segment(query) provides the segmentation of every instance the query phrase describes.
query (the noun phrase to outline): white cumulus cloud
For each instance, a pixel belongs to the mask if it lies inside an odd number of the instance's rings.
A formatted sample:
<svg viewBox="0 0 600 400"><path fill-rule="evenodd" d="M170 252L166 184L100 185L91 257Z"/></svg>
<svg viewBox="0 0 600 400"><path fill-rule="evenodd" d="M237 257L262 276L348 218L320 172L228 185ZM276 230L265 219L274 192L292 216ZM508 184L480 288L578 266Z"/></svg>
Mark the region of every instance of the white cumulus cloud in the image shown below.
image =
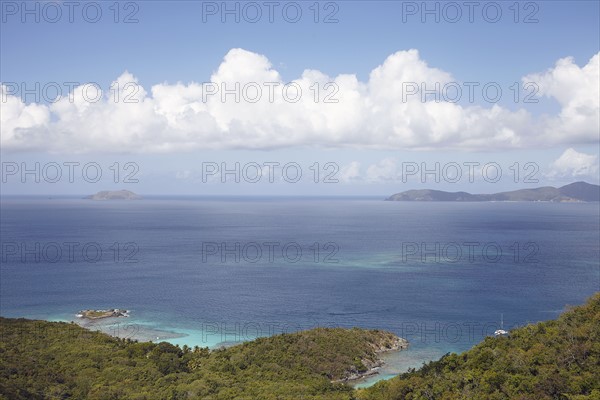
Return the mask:
<svg viewBox="0 0 600 400"><path fill-rule="evenodd" d="M535 118L525 109L511 111L496 104L492 106L462 105L450 102L422 101L420 96L406 97L406 82L424 83L429 87L453 81L452 74L426 64L417 50L400 51L391 55L372 71L367 82L360 82L355 74L345 74L332 77L316 70L306 70L296 79L286 82L265 56L241 49L231 49L210 78L199 82L154 85L148 89L141 86L133 74L125 71L97 101L88 101L94 90L87 85L76 87L71 94L51 104L26 104L5 85L1 86L1 144L4 151L39 150L50 152L168 153L204 149L269 149L302 146L332 148L355 147L379 149L446 149L479 150L536 147L547 145L597 143L599 131L599 52L582 68L569 58L559 60L554 67L542 73L528 75L522 80L539 82L539 94L556 99L562 108L557 115ZM372 168L370 176L384 178L386 165Z"/></svg>
<svg viewBox="0 0 600 400"><path fill-rule="evenodd" d="M550 169L547 176L552 179L593 179L594 181L598 180L598 174L599 170L598 159L596 155L579 152L572 148L568 148L561 156L550 165Z"/></svg>
<svg viewBox="0 0 600 400"><path fill-rule="evenodd" d="M572 142L579 142L598 141L600 130L600 52L592 57L584 67L577 66L571 57L561 59L557 61L555 67L543 73L529 75L523 78L523 82L535 82L539 89L539 94L556 99L561 106L561 112L555 116L548 116L541 128L546 141L551 144L565 142L565 138L570 138Z"/></svg>

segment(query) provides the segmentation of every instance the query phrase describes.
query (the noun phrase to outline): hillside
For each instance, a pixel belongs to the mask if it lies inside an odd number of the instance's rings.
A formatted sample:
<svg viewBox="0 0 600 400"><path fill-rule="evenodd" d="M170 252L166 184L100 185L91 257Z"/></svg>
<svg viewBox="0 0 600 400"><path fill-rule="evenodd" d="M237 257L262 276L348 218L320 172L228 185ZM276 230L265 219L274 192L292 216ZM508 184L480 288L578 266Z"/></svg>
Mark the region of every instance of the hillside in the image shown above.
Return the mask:
<svg viewBox="0 0 600 400"><path fill-rule="evenodd" d="M451 201L460 202L469 201L471 202L476 201L480 202L487 201L540 201L563 202L593 202L600 201L600 186L589 184L585 182L577 182L557 188L549 186L531 189L526 189L490 194L473 194L465 192L447 192L443 191L426 189L418 190L411 190L395 194L386 199L389 201Z"/></svg>
<svg viewBox="0 0 600 400"><path fill-rule="evenodd" d="M571 309L555 320L529 325L511 331L509 337L490 337L461 355L452 354L388 381L383 381L370 388L356 391L343 383L331 383L368 369L376 361L378 352L404 343L391 333L356 329L319 329L264 338L225 349L210 351L204 348L182 349L167 343L137 343L86 330L74 324L0 318L0 399L35 399L58 398L81 399L205 399L210 400L253 399L390 400L443 399L594 400L600 400L600 293L596 293L585 305Z"/></svg>
<svg viewBox="0 0 600 400"><path fill-rule="evenodd" d="M264 338L225 349L210 351L206 348L182 349L167 343L137 343L86 330L74 324L0 318L0 399L43 399L52 397L76 399L297 399L300 392L304 399L352 399L352 388L342 383L331 383L365 371L378 360L378 352L406 344L389 332L354 329L319 329Z"/></svg>
<svg viewBox="0 0 600 400"><path fill-rule="evenodd" d="M404 374L389 381L380 382L371 388L359 392L357 397L361 400L424 399L485 399L489 400L504 399L537 400L555 399L576 400L600 400L600 293L596 293L586 304L564 313L556 320L530 325L511 331L509 337L487 338L472 349L459 355L450 354L415 371Z"/></svg>

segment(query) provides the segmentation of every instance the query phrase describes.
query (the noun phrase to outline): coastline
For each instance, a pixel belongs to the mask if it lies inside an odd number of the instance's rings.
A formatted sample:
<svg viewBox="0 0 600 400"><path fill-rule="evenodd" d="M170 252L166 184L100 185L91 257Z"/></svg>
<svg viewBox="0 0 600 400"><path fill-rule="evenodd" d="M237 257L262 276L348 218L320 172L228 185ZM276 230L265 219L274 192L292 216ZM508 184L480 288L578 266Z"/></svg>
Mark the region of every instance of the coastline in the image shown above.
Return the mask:
<svg viewBox="0 0 600 400"><path fill-rule="evenodd" d="M99 319L76 318L76 320L56 319L54 321L72 322L86 329L98 331L117 338L136 340L140 342L165 342L182 347L187 346L191 348L196 346L213 350L235 346L257 339L259 337L236 341L207 341L208 336L205 332L186 329L175 329L160 327L147 321L137 321L131 318L124 322L122 317L104 317ZM397 366L390 360L399 359L404 365L407 360L399 354L405 355L410 348L408 340L396 336L393 344L382 343L374 350L378 357L374 360L361 359L362 364L368 369L363 372L356 371L344 378L331 381L333 383L345 383L355 388L362 388L371 386L379 381L391 378L399 374L389 374L389 370L397 370ZM402 370L408 370L412 365L408 365ZM417 366L421 365L424 360L420 360Z"/></svg>
<svg viewBox="0 0 600 400"><path fill-rule="evenodd" d="M256 339L252 338L242 341L227 341L207 340L208 336L205 332L185 329L174 329L163 327L157 327L155 323L135 319L131 317L128 310L91 310L95 311L127 311L121 315L106 315L91 317L80 316L81 312L77 314L75 320L59 319L64 322L73 322L82 327L91 330L99 331L114 337L135 340L142 342L167 342L175 345L193 347L207 347L212 350L234 346ZM399 373L389 374L390 370L398 369L389 361L397 358L403 361L405 357L400 358L399 353L405 353L409 348L409 341L403 338L397 337L393 343L380 344L375 352L379 357L373 361L365 359L360 360L367 370L363 372L355 372L345 378L332 381L332 383L346 383L353 387L367 387L381 380L391 378ZM125 322L124 317L128 318Z"/></svg>
<svg viewBox="0 0 600 400"><path fill-rule="evenodd" d="M385 365L385 360L381 357L379 357L373 361L365 359L360 360L362 364L367 367L367 370L363 372L356 372L342 379L332 381L332 383L346 383L351 384L369 377L378 376L381 368ZM405 338L396 337L394 342L390 347L388 344L379 346L375 351L378 356L380 355L392 353L399 353L409 348L409 343Z"/></svg>
<svg viewBox="0 0 600 400"><path fill-rule="evenodd" d="M124 321L119 317L107 317L100 320L84 320L80 319L73 321L64 321L67 322L73 322L82 327L91 330L100 331L114 337L125 339L136 340L140 342L153 342L168 341L173 339L182 338L188 335L172 331L156 328L150 325L143 324L133 321Z"/></svg>
<svg viewBox="0 0 600 400"><path fill-rule="evenodd" d="M206 347L212 350L224 347L228 347L250 341L263 336L250 337L246 340L230 341L223 341L222 335L200 329L187 328L165 324L138 316L134 313L126 318L120 317L108 317L97 319L80 318L71 312L51 315L27 315L7 316L14 318L38 319L50 322L60 322L73 323L90 330L99 331L114 337L125 339L136 340L140 342L151 342L156 343L164 341L174 345L193 347Z"/></svg>
<svg viewBox="0 0 600 400"><path fill-rule="evenodd" d="M186 328L167 323L162 324L156 320L145 319L136 314L134 309L132 315L128 318L104 318L97 320L85 320L81 318L76 318L74 312L50 315L20 315L6 316L10 318L22 318L43 320L51 322L59 322L72 323L87 329L104 333L117 338L136 340L140 342L167 342L173 345L206 348L211 350L238 345L265 336L249 337L245 340L233 341L223 341L223 336L200 329ZM413 368L420 368L424 363L438 359L448 352L460 353L468 349L449 347L442 347L436 346L432 343L424 344L417 341L404 348L378 348L376 352L380 361L369 365L362 363L369 368L363 373L351 376L341 381L355 388L367 388L382 380L390 379Z"/></svg>
<svg viewBox="0 0 600 400"><path fill-rule="evenodd" d="M140 316L134 310L129 318L108 318L97 320L84 320L75 317L73 313L64 313L49 315L10 315L6 317L35 319L58 322L74 323L87 329L103 332L111 336L143 342L152 342L157 343L163 341L182 347L185 345L192 348L195 346L208 348L212 350L244 343L263 336L249 337L245 340L233 341L224 341L222 335L188 327L176 326L171 323L162 323L155 319L151 320ZM368 371L346 382L356 388L368 387L379 381L391 378L412 368L419 368L423 363L435 360L449 352L455 352L459 353L467 349L456 347L441 347L431 343L425 344L417 341L401 351L390 350L381 352L382 365L374 365L369 369L376 369L372 372Z"/></svg>

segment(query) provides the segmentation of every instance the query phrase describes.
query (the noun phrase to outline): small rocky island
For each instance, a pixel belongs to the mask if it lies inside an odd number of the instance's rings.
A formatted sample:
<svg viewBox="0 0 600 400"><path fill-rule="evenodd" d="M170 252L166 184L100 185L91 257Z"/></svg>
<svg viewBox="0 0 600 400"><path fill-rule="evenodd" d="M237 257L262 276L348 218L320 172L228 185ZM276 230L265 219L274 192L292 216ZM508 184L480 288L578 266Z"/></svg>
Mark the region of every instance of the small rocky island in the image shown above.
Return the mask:
<svg viewBox="0 0 600 400"><path fill-rule="evenodd" d="M77 317L92 320L96 320L105 318L118 317L129 317L128 311L121 309L110 309L108 310L83 310L76 314Z"/></svg>
<svg viewBox="0 0 600 400"><path fill-rule="evenodd" d="M97 201L112 200L138 200L142 199L142 197L128 190L120 190L116 191L100 191L95 194L84 197L84 199L97 200Z"/></svg>

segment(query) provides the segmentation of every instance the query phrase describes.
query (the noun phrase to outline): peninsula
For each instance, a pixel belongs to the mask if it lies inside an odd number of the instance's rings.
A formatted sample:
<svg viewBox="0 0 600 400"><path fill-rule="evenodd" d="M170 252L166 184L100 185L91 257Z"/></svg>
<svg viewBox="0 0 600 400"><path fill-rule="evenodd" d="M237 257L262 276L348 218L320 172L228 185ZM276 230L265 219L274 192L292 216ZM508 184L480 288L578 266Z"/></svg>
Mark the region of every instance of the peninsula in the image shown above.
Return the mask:
<svg viewBox="0 0 600 400"><path fill-rule="evenodd" d="M473 194L465 192L447 192L443 191L426 189L422 190L410 190L395 194L386 199L388 201L435 201L458 202L512 201L531 201L554 202L596 202L600 201L600 186L591 184L584 182L577 182L557 188L549 186L531 189L526 189L490 194Z"/></svg>

